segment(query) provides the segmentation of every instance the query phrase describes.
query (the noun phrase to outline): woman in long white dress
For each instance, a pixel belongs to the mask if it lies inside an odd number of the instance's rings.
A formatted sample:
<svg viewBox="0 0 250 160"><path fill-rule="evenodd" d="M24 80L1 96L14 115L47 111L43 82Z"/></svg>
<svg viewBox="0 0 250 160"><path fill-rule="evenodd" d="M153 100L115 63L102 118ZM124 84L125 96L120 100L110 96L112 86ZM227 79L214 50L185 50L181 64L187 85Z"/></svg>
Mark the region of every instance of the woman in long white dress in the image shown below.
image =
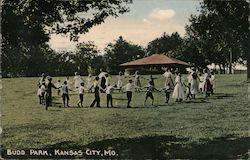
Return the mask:
<svg viewBox="0 0 250 160"><path fill-rule="evenodd" d="M178 73L175 79L175 85L173 93L172 98L175 98L176 100L176 102L181 102L184 98L185 97L184 92L183 86L182 82L181 75L182 74Z"/></svg>

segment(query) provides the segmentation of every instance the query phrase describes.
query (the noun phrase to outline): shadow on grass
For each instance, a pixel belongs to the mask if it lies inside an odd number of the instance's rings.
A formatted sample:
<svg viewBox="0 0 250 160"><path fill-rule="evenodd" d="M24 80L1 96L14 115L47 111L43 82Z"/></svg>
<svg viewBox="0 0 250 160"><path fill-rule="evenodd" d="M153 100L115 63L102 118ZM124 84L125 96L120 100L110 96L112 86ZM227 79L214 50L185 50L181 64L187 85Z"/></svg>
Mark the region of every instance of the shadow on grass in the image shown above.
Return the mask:
<svg viewBox="0 0 250 160"><path fill-rule="evenodd" d="M216 93L216 94L210 96L211 98L220 99L228 98L235 97L236 94L220 93Z"/></svg>
<svg viewBox="0 0 250 160"><path fill-rule="evenodd" d="M39 158L82 158L99 159L103 158L114 159L174 159L178 158L183 159L236 159L240 158L247 159L248 155L247 153L250 146L249 143L250 138L240 138L226 137L216 138L212 140L208 139L202 140L197 143L191 143L189 138L179 138L172 136L152 136L154 137L145 136L143 137L135 138L122 138L110 139L99 141L86 145L82 145L76 144L71 141L65 141L44 147L42 150L46 150L53 155L51 156L42 156L38 157ZM54 156L54 149L65 150L72 150L76 151L80 150L84 151L82 156ZM86 153L87 149L94 150L100 150L102 154L105 151L114 151L117 153L113 156L107 155L106 156L96 155L87 155ZM22 156L6 156L6 151L2 150L2 156L5 158L23 158ZM36 158L38 156L27 156L24 158Z"/></svg>

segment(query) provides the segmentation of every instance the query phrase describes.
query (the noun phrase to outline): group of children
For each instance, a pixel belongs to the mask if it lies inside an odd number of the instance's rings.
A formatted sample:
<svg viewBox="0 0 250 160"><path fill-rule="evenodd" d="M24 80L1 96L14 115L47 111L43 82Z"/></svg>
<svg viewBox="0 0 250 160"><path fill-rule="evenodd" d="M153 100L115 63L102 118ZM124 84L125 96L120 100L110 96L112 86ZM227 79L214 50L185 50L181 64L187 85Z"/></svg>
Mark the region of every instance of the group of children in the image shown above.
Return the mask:
<svg viewBox="0 0 250 160"><path fill-rule="evenodd" d="M70 87L71 83L68 78L61 84L60 80L54 85L51 77L47 77L43 74L39 82L39 88L37 93L39 97L39 103L45 105L47 111L47 107L51 105L52 99L52 88L58 89L58 93L62 98L64 107L69 107L69 91L77 91L79 95L79 100L77 103L77 107L83 107L84 93L86 91L90 93L94 92L94 98L92 103L91 103L90 107L100 107L100 93L106 93L107 100L107 107L113 107L113 100L112 95L115 90L122 91L126 92L127 100L127 108L131 108L131 104L133 93L133 91L139 92L144 89L146 89L146 93L145 97L144 104L145 105L149 97L152 101L152 105L154 105L154 99L153 92L156 91L160 92L164 90L166 99L165 103L169 103L171 93L173 90L172 98L176 98L176 102L180 102L185 98L184 91L184 85L187 89L186 94L186 100L195 99L195 96L198 92L201 81L197 75L194 69L188 77L188 83L187 85L182 82L181 74L177 72L176 77L174 82L173 79L173 75L169 69L162 75L166 78L165 81L164 87L159 90L155 88L154 79L152 75L148 78L148 82L147 86L143 87L141 86L140 77L139 72L137 70L133 76L134 78L134 83L130 76L127 84L123 86L123 81L126 77L120 71L117 77L118 80L116 85L110 85L109 74L105 72L101 72L99 76L96 76L94 81L94 83L90 74L86 80L87 84L85 89L85 84L80 75L76 71L74 76L75 86L74 84L75 90L72 90ZM214 77L212 72L209 76L207 70L204 70L204 76L203 78L205 82L202 88L202 92L206 92L206 95L213 94L213 89Z"/></svg>

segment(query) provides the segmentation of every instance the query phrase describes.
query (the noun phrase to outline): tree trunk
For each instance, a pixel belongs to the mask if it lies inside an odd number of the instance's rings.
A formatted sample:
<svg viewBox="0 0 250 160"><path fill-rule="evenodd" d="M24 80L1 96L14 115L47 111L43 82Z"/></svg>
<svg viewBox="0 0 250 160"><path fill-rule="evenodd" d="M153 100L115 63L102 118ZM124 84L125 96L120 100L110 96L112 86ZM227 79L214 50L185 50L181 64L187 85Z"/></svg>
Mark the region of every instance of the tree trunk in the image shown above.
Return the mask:
<svg viewBox="0 0 250 160"><path fill-rule="evenodd" d="M229 52L230 56L229 54L229 74L232 74L232 49L230 49Z"/></svg>
<svg viewBox="0 0 250 160"><path fill-rule="evenodd" d="M222 69L221 64L219 64L220 74L222 74Z"/></svg>
<svg viewBox="0 0 250 160"><path fill-rule="evenodd" d="M247 81L250 82L250 53L247 53Z"/></svg>

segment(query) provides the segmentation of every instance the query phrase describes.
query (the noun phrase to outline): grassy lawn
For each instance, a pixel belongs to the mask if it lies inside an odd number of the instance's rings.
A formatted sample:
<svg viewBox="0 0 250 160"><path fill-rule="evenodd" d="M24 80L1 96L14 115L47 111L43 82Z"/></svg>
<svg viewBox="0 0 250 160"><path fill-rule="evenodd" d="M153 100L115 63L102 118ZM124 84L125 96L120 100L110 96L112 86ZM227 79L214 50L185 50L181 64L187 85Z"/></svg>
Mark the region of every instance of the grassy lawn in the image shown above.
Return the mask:
<svg viewBox="0 0 250 160"><path fill-rule="evenodd" d="M84 101L84 108L77 108L75 103L79 100L76 92L71 92L70 99L70 108L63 108L61 98L57 96L57 92L53 89L54 102L53 106L47 111L38 104L38 99L36 95L38 78L24 78L2 79L3 85L1 100L3 105L1 115L1 125L3 129L1 140L2 156L6 157L6 149L22 149L27 150L31 148L40 149L45 149L52 152L55 149L74 149L76 150L89 148L101 150L106 149L114 149L119 156L114 158L131 159L170 159L174 158L217 159L225 159L248 158L249 140L248 129L249 131L249 101L247 101L247 84L245 83L246 75L216 75L216 86L215 95L205 99L203 95L198 95L196 100L189 102L176 103L172 98L169 104L164 104L165 100L164 93L155 92L154 94L156 107L150 105L145 107L142 105L145 97L145 92L137 93L133 93L132 104L133 109L126 109L126 94L122 93L113 93L113 104L118 108L106 108L106 94L101 94L101 104L102 108L88 108L95 96L92 94L85 94ZM163 88L164 78L156 79L156 88ZM82 155L86 158L104 158L99 156L92 156ZM54 84L58 78L64 81L65 77L53 78ZM112 76L112 81L115 82L116 78ZM70 156L67 158L76 158Z"/></svg>

